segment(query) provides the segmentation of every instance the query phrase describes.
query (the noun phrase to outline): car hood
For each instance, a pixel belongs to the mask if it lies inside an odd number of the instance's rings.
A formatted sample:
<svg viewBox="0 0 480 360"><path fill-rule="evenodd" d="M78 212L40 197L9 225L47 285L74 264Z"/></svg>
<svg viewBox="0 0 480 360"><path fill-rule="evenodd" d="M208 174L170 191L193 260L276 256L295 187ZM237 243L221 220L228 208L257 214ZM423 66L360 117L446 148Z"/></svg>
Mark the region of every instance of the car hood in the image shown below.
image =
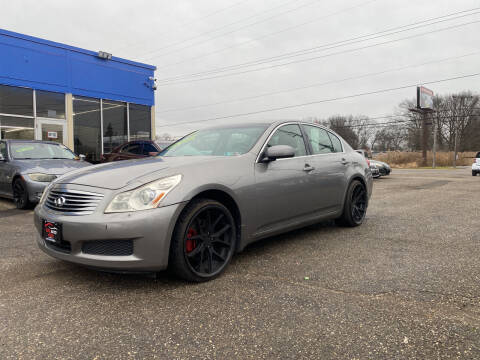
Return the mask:
<svg viewBox="0 0 480 360"><path fill-rule="evenodd" d="M30 159L26 160L15 160L15 163L21 168L23 173L42 173L58 175L62 175L69 172L77 169L86 167L91 165L90 163L83 161L74 160L66 159Z"/></svg>
<svg viewBox="0 0 480 360"><path fill-rule="evenodd" d="M158 178L162 176L160 173L164 172L168 177L167 170L174 168L207 162L215 161L220 158L226 157L200 156L186 156L184 157L152 157L144 159L139 159L113 162L97 165L68 174L59 179L56 183L73 184L82 185L113 190L119 189L150 175L158 173ZM181 168L177 172L182 173Z"/></svg>

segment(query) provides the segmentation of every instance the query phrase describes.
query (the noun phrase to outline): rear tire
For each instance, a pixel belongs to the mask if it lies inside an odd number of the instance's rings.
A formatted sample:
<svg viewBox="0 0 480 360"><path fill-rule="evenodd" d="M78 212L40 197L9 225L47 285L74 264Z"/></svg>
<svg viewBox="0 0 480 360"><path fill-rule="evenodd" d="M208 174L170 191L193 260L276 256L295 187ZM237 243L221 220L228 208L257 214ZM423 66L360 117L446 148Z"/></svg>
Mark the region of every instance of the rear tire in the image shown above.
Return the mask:
<svg viewBox="0 0 480 360"><path fill-rule="evenodd" d="M346 196L342 215L335 220L338 225L342 226L351 227L355 227L361 225L364 221L368 204L368 196L367 191L363 183L358 180L353 180L350 184L348 188Z"/></svg>
<svg viewBox="0 0 480 360"><path fill-rule="evenodd" d="M13 191L13 199L15 204L18 209L27 209L31 207L31 204L28 197L28 192L26 184L21 178L16 178L18 179L15 179L12 185Z"/></svg>
<svg viewBox="0 0 480 360"><path fill-rule="evenodd" d="M185 280L193 282L202 282L214 279L222 273L229 263L233 255L236 241L236 225L233 217L228 209L218 201L207 199L196 199L189 204L178 219L172 239L169 260L169 268L172 273Z"/></svg>

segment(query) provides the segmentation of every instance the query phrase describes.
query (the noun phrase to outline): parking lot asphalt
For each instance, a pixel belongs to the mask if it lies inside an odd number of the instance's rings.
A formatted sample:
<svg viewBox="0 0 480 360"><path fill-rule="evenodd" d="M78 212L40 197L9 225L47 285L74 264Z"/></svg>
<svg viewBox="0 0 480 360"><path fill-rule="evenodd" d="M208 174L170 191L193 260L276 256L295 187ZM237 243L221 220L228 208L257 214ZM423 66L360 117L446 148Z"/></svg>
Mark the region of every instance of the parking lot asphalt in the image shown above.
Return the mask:
<svg viewBox="0 0 480 360"><path fill-rule="evenodd" d="M480 236L479 227L480 179L472 177L469 169L447 170L394 170L391 176L377 180L364 226L351 229L337 227L331 223L320 224L262 241L251 246L236 256L224 275L211 282L194 285L182 282L163 272L157 277L103 273L58 261L42 253L35 245L31 211L17 211L9 201L0 199L0 358L47 359L133 359L148 358L171 359L248 359L272 358L313 359L395 359L480 358Z"/></svg>

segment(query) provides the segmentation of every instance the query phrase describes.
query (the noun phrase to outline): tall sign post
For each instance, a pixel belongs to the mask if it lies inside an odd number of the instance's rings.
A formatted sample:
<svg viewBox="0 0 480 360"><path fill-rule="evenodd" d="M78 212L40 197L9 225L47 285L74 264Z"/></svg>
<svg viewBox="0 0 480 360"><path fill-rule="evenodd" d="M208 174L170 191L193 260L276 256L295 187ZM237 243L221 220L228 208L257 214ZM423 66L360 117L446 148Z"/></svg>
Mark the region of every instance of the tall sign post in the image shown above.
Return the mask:
<svg viewBox="0 0 480 360"><path fill-rule="evenodd" d="M428 136L428 132L427 125L433 124L427 122L428 114L434 111L433 106L433 91L422 86L418 86L417 89L417 107L409 110L421 114L422 120L422 152L423 166L427 166L427 156ZM436 142L434 138L433 161L433 167L435 167L435 163L436 151L435 146Z"/></svg>

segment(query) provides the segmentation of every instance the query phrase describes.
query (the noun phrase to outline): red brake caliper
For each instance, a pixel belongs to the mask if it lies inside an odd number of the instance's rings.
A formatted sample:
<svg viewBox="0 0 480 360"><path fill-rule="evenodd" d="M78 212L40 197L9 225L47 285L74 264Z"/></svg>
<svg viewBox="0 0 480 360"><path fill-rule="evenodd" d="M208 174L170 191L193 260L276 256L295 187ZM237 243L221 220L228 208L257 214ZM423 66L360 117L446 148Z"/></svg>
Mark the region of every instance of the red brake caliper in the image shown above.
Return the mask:
<svg viewBox="0 0 480 360"><path fill-rule="evenodd" d="M194 250L196 246L196 240L191 238L197 235L197 231L195 229L191 228L190 227L187 233L187 237L186 244L185 249L186 247L186 252L188 253Z"/></svg>

